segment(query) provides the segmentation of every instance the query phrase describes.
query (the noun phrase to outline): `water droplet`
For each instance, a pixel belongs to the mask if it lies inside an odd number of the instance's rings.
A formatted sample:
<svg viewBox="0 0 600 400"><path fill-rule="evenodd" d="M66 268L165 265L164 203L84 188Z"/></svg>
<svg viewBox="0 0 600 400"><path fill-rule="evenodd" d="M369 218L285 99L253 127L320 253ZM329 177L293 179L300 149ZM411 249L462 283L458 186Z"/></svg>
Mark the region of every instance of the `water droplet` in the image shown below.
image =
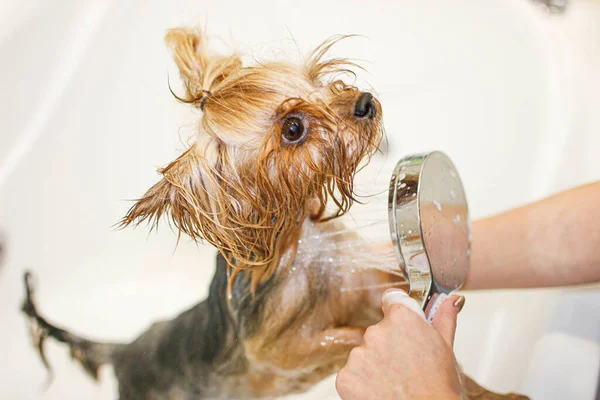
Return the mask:
<svg viewBox="0 0 600 400"><path fill-rule="evenodd" d="M454 189L450 189L450 192L449 193L451 198L454 199L456 198L456 193Z"/></svg>
<svg viewBox="0 0 600 400"><path fill-rule="evenodd" d="M327 345L326 342L322 342L320 343L322 347L325 347Z"/></svg>
<svg viewBox="0 0 600 400"><path fill-rule="evenodd" d="M357 272L356 271L355 268L352 268L350 272L353 273Z"/></svg>
<svg viewBox="0 0 600 400"><path fill-rule="evenodd" d="M468 240L470 244L472 240L472 225L470 217L467 217L468 235Z"/></svg>
<svg viewBox="0 0 600 400"><path fill-rule="evenodd" d="M457 260L456 256L454 259L453 257L453 261L455 264Z"/></svg>
<svg viewBox="0 0 600 400"><path fill-rule="evenodd" d="M450 173L453 178L456 178L457 177L456 173L452 170L450 170Z"/></svg>
<svg viewBox="0 0 600 400"><path fill-rule="evenodd" d="M454 223L458 225L460 223L461 219L460 220L460 215L457 214L453 220Z"/></svg>
<svg viewBox="0 0 600 400"><path fill-rule="evenodd" d="M438 200L433 200L433 204L434 204L438 212L441 213L442 211L442 207Z"/></svg>
<svg viewBox="0 0 600 400"><path fill-rule="evenodd" d="M408 230L408 233L409 235L412 234L412 230Z"/></svg>
<svg viewBox="0 0 600 400"><path fill-rule="evenodd" d="M470 257L471 253L470 249L467 249L466 254L467 257Z"/></svg>
<svg viewBox="0 0 600 400"><path fill-rule="evenodd" d="M416 193L414 193L413 192L412 197L415 197L416 195Z"/></svg>
<svg viewBox="0 0 600 400"><path fill-rule="evenodd" d="M406 187L406 183L403 183L398 187L402 188Z"/></svg>
<svg viewBox="0 0 600 400"><path fill-rule="evenodd" d="M398 180L402 181L403 180L406 178L406 174L405 173L401 173L398 177Z"/></svg>
<svg viewBox="0 0 600 400"><path fill-rule="evenodd" d="M328 260L328 262L333 263L334 261L335 260L331 257L329 257Z"/></svg>

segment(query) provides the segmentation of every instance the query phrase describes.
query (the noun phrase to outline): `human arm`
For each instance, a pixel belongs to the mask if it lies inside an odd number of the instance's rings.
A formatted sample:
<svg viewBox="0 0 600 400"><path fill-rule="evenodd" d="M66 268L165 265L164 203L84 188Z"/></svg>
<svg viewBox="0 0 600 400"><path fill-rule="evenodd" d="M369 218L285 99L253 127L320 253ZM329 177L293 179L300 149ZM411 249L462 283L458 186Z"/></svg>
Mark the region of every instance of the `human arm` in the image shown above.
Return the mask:
<svg viewBox="0 0 600 400"><path fill-rule="evenodd" d="M600 282L600 181L569 190L537 202L473 223L471 264L463 290L476 289L519 288L548 287Z"/></svg>

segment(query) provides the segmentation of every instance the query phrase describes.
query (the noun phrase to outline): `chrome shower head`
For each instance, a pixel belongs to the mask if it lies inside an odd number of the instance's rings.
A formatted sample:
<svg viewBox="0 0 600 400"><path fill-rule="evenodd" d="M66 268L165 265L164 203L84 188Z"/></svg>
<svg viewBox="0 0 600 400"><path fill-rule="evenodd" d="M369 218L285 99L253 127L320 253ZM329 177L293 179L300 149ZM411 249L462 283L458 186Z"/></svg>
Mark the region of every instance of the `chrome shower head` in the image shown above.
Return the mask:
<svg viewBox="0 0 600 400"><path fill-rule="evenodd" d="M394 249L402 270L410 285L410 296L416 299L424 310L434 308L430 314L430 319L437 308L437 301L430 305L430 300L435 297L440 300L449 293L460 288L463 284L467 273L470 257L471 228L467 201L462 183L454 165L444 153L437 151L431 153L412 155L404 158L397 163L390 182L388 206L390 231Z"/></svg>

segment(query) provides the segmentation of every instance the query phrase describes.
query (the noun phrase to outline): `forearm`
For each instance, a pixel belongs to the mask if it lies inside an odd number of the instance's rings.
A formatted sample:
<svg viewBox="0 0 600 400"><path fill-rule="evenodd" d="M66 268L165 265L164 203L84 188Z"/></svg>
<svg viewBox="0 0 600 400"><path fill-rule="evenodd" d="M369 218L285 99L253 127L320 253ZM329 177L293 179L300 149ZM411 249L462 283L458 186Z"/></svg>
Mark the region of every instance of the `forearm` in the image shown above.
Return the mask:
<svg viewBox="0 0 600 400"><path fill-rule="evenodd" d="M473 237L470 269L463 289L523 288L558 286L596 282L600 282L600 182L573 189L529 205L486 219L473 223Z"/></svg>

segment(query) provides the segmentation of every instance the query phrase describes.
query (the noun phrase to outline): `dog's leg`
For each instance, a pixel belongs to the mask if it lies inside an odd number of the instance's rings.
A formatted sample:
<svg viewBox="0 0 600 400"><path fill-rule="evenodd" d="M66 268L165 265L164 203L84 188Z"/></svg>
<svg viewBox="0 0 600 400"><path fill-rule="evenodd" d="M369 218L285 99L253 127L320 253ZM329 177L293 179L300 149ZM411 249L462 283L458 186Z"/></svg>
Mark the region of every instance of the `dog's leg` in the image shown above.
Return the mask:
<svg viewBox="0 0 600 400"><path fill-rule="evenodd" d="M246 347L249 357L261 363L267 362L283 370L293 370L310 366L316 367L321 366L327 366L333 372L344 364L352 348L361 344L364 328L344 327L342 328L332 328L310 334L307 332L292 330L281 336L274 342L268 341L263 338L253 338L248 341Z"/></svg>

